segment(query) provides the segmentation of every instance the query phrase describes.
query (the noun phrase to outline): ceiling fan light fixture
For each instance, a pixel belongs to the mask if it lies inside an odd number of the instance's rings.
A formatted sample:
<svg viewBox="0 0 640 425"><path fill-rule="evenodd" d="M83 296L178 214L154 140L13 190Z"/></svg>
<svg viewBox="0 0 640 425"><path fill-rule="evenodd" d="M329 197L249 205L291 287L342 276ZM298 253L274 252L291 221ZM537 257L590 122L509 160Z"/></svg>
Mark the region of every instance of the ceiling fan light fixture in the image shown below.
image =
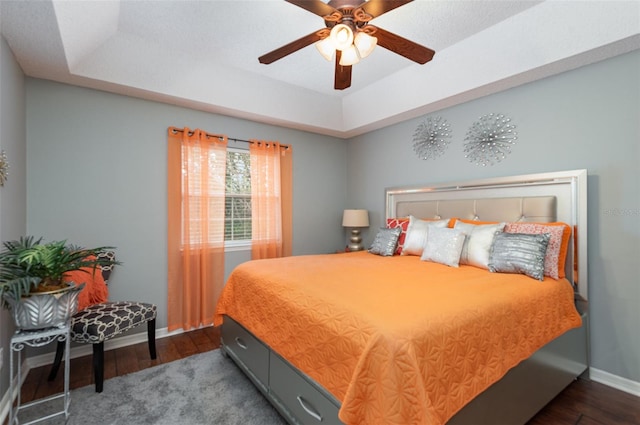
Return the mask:
<svg viewBox="0 0 640 425"><path fill-rule="evenodd" d="M324 58L328 61L332 61L335 53L335 47L329 36L315 43L316 48Z"/></svg>
<svg viewBox="0 0 640 425"><path fill-rule="evenodd" d="M354 44L358 50L360 58L364 58L368 56L374 49L377 44L377 38L370 35L362 31L357 33L354 40Z"/></svg>
<svg viewBox="0 0 640 425"><path fill-rule="evenodd" d="M339 63L342 66L348 66L356 64L360 61L360 57L357 48L353 44L346 49L342 50L342 54Z"/></svg>
<svg viewBox="0 0 640 425"><path fill-rule="evenodd" d="M367 57L378 44L390 51L419 64L424 64L432 60L435 51L369 23L373 19L388 12L413 1L413 0L335 0L284 0L324 19L325 27L282 46L259 57L258 61L263 64L270 64L315 43L319 52L329 61L336 60L334 75L334 89L343 90L351 86L352 74L352 65L358 63L361 58Z"/></svg>
<svg viewBox="0 0 640 425"><path fill-rule="evenodd" d="M343 24L337 24L332 28L329 36L334 45L335 49L343 51L348 48L353 44L354 37L352 28L347 25Z"/></svg>

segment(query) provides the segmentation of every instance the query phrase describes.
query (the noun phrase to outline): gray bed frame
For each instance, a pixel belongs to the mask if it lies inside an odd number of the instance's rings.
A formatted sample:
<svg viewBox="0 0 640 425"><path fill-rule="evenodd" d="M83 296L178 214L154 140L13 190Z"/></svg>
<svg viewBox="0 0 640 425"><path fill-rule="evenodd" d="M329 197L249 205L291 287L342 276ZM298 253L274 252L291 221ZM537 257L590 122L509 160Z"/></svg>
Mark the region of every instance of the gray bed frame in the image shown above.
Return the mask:
<svg viewBox="0 0 640 425"><path fill-rule="evenodd" d="M485 221L561 221L569 224L573 230L566 262L566 277L574 285L576 305L583 319L583 326L567 332L538 350L529 358L512 369L501 379L471 401L447 423L453 425L524 424L576 378L587 375L589 361L588 334L587 215L587 170L569 171L498 178L416 187L390 188L385 191L385 217L401 217L411 215L421 218L442 218L455 217ZM222 328L222 353L230 357L290 424L341 424L338 415L340 401L262 342L230 317L225 316Z"/></svg>

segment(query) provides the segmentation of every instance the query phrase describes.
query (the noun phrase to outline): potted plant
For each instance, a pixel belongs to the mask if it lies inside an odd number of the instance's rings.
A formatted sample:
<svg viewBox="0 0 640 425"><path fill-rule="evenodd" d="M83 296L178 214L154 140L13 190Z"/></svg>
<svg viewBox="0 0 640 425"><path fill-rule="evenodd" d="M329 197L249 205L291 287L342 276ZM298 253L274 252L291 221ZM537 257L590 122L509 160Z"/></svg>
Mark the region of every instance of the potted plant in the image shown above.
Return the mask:
<svg viewBox="0 0 640 425"><path fill-rule="evenodd" d="M3 307L12 311L17 327L21 329L37 329L54 326L64 322L77 311L77 296L85 284L78 285L72 282L65 282L64 277L67 272L78 270L100 272L99 266L108 266L120 263L113 260L99 256L113 249L112 247L85 248L69 244L65 240L43 243L42 238L36 239L30 235L15 241L3 242L3 249L0 253L0 302Z"/></svg>

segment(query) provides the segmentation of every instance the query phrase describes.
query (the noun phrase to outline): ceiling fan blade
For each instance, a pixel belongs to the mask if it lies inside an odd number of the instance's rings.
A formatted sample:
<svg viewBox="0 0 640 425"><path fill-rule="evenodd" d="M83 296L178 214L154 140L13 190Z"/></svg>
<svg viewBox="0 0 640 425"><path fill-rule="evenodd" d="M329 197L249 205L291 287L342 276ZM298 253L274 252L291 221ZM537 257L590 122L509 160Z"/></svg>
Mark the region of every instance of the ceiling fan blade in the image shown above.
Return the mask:
<svg viewBox="0 0 640 425"><path fill-rule="evenodd" d="M379 16L387 12L396 8L404 5L413 1L414 0L370 0L358 6L374 18Z"/></svg>
<svg viewBox="0 0 640 425"><path fill-rule="evenodd" d="M284 0L287 2L293 4L302 8L310 12L322 17L329 15L337 11L336 9L319 0Z"/></svg>
<svg viewBox="0 0 640 425"><path fill-rule="evenodd" d="M342 52L339 50L336 51L335 66L335 73L334 88L337 90L342 90L348 88L351 84L352 66L343 66L339 64Z"/></svg>
<svg viewBox="0 0 640 425"><path fill-rule="evenodd" d="M321 29L285 45L277 49L263 55L259 57L259 62L263 64L270 64L292 53L318 41L326 37L326 34L323 36L327 29Z"/></svg>
<svg viewBox="0 0 640 425"><path fill-rule="evenodd" d="M372 34L378 39L377 42L378 45L420 64L424 64L432 59L436 51L425 47L378 27L374 27L376 31Z"/></svg>

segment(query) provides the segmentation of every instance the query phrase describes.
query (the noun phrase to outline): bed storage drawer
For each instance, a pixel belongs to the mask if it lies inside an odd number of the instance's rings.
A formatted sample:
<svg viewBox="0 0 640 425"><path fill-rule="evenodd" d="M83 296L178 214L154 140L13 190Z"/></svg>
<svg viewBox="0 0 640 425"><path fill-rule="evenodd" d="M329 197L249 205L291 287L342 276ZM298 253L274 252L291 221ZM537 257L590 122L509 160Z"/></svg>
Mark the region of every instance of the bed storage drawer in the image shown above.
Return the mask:
<svg viewBox="0 0 640 425"><path fill-rule="evenodd" d="M252 373L259 380L262 385L267 386L269 377L269 351L267 347L259 341L250 333L246 329L229 317L225 315L222 328L222 336L223 342L230 355L234 356L248 367Z"/></svg>
<svg viewBox="0 0 640 425"><path fill-rule="evenodd" d="M270 392L273 397L280 400L291 411L287 412L292 414L298 423L303 424L339 424L343 423L338 419L338 405L329 399L332 396L324 394L278 356L272 353L270 363Z"/></svg>

